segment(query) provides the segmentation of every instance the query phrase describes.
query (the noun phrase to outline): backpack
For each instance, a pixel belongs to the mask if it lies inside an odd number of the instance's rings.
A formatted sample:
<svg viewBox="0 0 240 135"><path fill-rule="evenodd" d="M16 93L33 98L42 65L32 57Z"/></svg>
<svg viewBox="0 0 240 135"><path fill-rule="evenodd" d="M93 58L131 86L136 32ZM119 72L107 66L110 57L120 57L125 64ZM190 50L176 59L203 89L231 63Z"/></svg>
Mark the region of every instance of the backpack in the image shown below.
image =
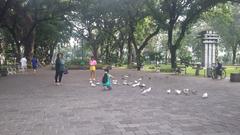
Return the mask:
<svg viewBox="0 0 240 135"><path fill-rule="evenodd" d="M107 73L105 73L102 79L102 83L106 83L108 78L108 77Z"/></svg>
<svg viewBox="0 0 240 135"><path fill-rule="evenodd" d="M64 69L64 74L68 74L68 69Z"/></svg>

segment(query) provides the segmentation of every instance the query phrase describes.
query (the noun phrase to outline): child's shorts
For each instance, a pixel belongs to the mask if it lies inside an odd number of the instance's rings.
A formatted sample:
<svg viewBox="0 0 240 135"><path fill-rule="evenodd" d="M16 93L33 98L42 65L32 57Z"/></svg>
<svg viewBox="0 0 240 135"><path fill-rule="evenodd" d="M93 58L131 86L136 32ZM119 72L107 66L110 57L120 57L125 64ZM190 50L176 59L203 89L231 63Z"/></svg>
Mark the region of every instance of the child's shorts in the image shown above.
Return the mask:
<svg viewBox="0 0 240 135"><path fill-rule="evenodd" d="M90 71L95 71L96 70L96 66L90 66Z"/></svg>

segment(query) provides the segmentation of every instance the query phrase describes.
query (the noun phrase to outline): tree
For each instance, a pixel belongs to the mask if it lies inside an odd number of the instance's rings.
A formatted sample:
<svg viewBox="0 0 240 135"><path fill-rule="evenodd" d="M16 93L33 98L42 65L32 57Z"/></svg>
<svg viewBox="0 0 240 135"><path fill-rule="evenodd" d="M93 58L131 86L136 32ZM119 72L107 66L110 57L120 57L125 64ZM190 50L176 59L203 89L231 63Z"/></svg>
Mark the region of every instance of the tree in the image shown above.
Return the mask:
<svg viewBox="0 0 240 135"><path fill-rule="evenodd" d="M36 36L34 53L40 60L46 62L44 63L48 64L50 63L53 56L54 50L57 46L59 44L61 44L68 43L70 39L72 32L72 28L70 24L67 23L69 22L63 21L54 20L50 20L40 23L36 28Z"/></svg>
<svg viewBox="0 0 240 135"><path fill-rule="evenodd" d="M66 11L69 11L70 4L68 4L72 1L66 1L56 0L52 1L44 0L26 0L16 1L8 0L4 2L6 6L3 7L4 10L7 6L7 9L5 13L4 12L3 18L0 22L0 27L2 28L6 28L11 34L18 49L19 47L23 45L25 50L24 54L29 60L33 54L34 50L35 40L35 30L36 26L42 22L57 18L61 19ZM17 52L19 57L20 56L20 52Z"/></svg>
<svg viewBox="0 0 240 135"><path fill-rule="evenodd" d="M219 3L224 3L228 1L226 0L177 0L156 0L156 3L158 3L158 7L157 8L160 13L163 12L167 15L167 21L168 41L168 46L170 50L171 56L171 62L172 68L176 68L176 51L181 47L181 43L187 31L188 31L192 24L194 24L199 18L202 13L207 11Z"/></svg>
<svg viewBox="0 0 240 135"><path fill-rule="evenodd" d="M237 49L239 45L240 33L240 19L239 21L240 13L239 14L240 7L239 9L239 4L233 5L230 3L226 3L228 4L223 4L213 9L205 15L205 18L213 28L213 29L217 31L220 35L224 42L226 49L230 48L232 51L232 64L235 64L236 61L236 57Z"/></svg>
<svg viewBox="0 0 240 135"><path fill-rule="evenodd" d="M142 53L143 49L147 46L149 42L153 37L157 35L162 27L162 25L158 25L160 19L162 22L162 17L158 20L154 20L152 14L151 16L151 12L153 12L152 5L154 3L146 1L147 0L143 0L141 1L134 2L130 1L125 1L122 6L122 11L123 13L125 9L128 9L123 16L126 20L126 25L128 29L128 47L129 51L131 49L131 45L133 45L135 50L138 70L140 70L143 61L141 60L142 58ZM132 54L128 54L130 58L130 56Z"/></svg>

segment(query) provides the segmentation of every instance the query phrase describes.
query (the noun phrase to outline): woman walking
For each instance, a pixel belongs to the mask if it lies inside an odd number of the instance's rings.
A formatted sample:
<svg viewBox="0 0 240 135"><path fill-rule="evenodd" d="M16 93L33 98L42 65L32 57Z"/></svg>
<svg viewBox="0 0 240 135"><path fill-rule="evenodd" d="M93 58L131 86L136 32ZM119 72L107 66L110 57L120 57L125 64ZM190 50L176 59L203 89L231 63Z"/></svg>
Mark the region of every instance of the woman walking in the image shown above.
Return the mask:
<svg viewBox="0 0 240 135"><path fill-rule="evenodd" d="M64 72L64 65L63 54L62 53L58 53L57 56L57 58L55 62L55 68L56 72L55 77L55 84L57 85L61 85L62 76Z"/></svg>

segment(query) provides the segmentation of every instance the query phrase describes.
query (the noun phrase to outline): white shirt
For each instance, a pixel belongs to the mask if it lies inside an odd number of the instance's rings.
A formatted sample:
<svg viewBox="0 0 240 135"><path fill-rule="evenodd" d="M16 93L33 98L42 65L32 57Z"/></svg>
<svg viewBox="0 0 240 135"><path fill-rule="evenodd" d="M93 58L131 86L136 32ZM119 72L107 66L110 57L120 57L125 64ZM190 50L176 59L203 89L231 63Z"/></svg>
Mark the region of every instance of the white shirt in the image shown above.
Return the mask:
<svg viewBox="0 0 240 135"><path fill-rule="evenodd" d="M27 66L27 60L24 56L23 59L22 57L20 61L22 66Z"/></svg>

